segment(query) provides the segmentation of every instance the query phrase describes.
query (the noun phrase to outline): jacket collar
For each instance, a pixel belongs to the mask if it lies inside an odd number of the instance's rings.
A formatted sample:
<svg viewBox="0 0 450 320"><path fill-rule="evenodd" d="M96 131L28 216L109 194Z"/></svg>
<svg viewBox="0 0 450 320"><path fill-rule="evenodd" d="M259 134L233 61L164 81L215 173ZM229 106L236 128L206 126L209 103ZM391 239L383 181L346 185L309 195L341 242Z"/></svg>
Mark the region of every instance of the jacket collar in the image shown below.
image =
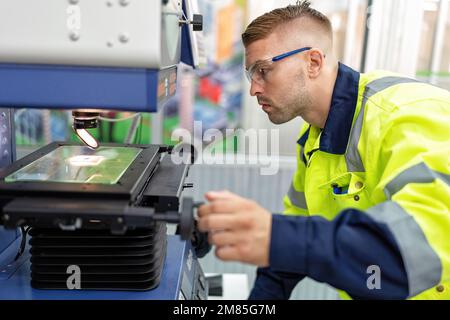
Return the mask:
<svg viewBox="0 0 450 320"><path fill-rule="evenodd" d="M339 62L337 77L333 92L329 114L324 128L321 134L319 150L333 154L345 154L352 125L355 110L358 98L358 92L360 73ZM307 130L298 141L300 145L304 146L310 130Z"/></svg>

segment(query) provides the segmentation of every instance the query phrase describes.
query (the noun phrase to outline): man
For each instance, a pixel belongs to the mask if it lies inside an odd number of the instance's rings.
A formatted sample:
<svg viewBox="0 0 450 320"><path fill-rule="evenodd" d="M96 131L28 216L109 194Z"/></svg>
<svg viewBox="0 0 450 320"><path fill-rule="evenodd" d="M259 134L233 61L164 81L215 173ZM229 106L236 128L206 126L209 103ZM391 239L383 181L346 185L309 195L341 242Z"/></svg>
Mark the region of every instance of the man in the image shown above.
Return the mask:
<svg viewBox="0 0 450 320"><path fill-rule="evenodd" d="M298 139L298 165L290 188L284 200L285 215L273 215L256 203L227 192L212 192L205 195L209 203L199 208L199 228L209 232L209 241L216 246L216 255L223 260L235 260L258 265L257 277L250 299L287 299L298 282L307 276L346 292L343 296L352 298L421 299L450 299L450 95L448 91L390 73L380 71L361 74L338 62L332 52L332 31L329 19L310 7L308 0L296 5L274 10L255 19L247 28L242 37L246 52L245 57L246 71L251 83L250 94L255 97L273 123L280 124L299 116L306 120Z"/></svg>

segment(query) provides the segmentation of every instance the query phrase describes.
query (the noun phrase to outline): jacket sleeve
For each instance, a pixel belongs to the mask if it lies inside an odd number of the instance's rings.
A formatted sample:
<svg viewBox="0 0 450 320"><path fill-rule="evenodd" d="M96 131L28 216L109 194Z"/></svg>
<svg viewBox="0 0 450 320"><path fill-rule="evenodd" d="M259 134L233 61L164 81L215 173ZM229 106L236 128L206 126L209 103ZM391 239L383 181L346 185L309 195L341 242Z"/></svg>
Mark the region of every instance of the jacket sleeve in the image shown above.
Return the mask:
<svg viewBox="0 0 450 320"><path fill-rule="evenodd" d="M382 131L380 141L367 144L376 159L371 167L365 168L377 182L372 195L373 201L378 204L365 211L354 209L345 209L332 222L319 217L286 217L274 215L270 253L270 263L272 270L301 273L319 281L326 282L339 289L346 290L353 298L377 298L400 299L412 297L438 284L448 282L450 277L450 243L447 239L450 228L450 110L448 102L438 102L430 100L425 107L417 108L413 105L391 115ZM380 276L379 289L374 281L372 270L378 270Z"/></svg>
<svg viewBox="0 0 450 320"><path fill-rule="evenodd" d="M382 130L382 138L379 144L378 160L372 170L381 168L378 179L379 182L373 193L374 202L379 204L369 209L366 213L380 224L384 224L394 236L404 263L409 285L408 297L412 297L430 288L450 281L450 243L448 239L450 228L450 95L447 91L446 95L436 94L436 98L418 101L401 107L386 120L387 124ZM430 90L437 90L430 86Z"/></svg>
<svg viewBox="0 0 450 320"><path fill-rule="evenodd" d="M274 215L272 221L272 233L270 249L270 267L277 272L286 272L303 274L318 281L327 283L338 289L346 291L352 298L367 299L402 299L406 298L408 291L408 283L402 259L393 236L385 226L378 223L362 212L354 209L344 211L331 222L319 216L305 217L298 217ZM381 271L380 289L378 288L376 279L371 280L372 270L374 266Z"/></svg>
<svg viewBox="0 0 450 320"><path fill-rule="evenodd" d="M266 268L257 268L257 275L254 286L249 296L249 300L288 300L295 286L306 276L301 274L291 273L275 272L270 267Z"/></svg>

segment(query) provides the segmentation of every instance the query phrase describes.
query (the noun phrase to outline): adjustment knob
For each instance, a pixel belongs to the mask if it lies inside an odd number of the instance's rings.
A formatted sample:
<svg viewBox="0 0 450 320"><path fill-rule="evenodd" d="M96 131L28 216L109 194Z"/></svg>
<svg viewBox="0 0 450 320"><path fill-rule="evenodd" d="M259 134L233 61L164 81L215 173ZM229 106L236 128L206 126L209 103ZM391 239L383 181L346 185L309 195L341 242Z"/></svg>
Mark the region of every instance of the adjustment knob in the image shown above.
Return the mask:
<svg viewBox="0 0 450 320"><path fill-rule="evenodd" d="M202 31L203 29L203 16L199 14L194 14L193 17L192 23L193 27L193 31Z"/></svg>

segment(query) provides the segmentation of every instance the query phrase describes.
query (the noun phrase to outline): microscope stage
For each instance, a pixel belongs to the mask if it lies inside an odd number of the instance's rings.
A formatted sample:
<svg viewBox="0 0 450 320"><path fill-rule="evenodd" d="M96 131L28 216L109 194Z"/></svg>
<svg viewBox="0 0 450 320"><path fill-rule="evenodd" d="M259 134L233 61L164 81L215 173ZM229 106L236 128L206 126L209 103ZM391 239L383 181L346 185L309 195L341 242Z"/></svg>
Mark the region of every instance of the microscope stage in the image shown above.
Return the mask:
<svg viewBox="0 0 450 320"><path fill-rule="evenodd" d="M53 143L44 147L4 169L0 175L0 188L2 195L21 196L52 196L76 198L82 198L95 196L100 198L105 197L110 200L113 195L115 199L126 199L133 202L156 168L161 157L159 145L131 145L103 144L100 148L93 150L85 146L67 143Z"/></svg>
<svg viewBox="0 0 450 320"><path fill-rule="evenodd" d="M154 223L155 214L170 212L177 215L185 178L188 173L188 164L174 164L168 154L170 147L157 145L134 145L104 144L97 150L71 143L52 143L17 161L0 172L0 223L9 228L25 225L42 228L85 229L108 229L115 233L123 234L128 229L151 227Z"/></svg>

